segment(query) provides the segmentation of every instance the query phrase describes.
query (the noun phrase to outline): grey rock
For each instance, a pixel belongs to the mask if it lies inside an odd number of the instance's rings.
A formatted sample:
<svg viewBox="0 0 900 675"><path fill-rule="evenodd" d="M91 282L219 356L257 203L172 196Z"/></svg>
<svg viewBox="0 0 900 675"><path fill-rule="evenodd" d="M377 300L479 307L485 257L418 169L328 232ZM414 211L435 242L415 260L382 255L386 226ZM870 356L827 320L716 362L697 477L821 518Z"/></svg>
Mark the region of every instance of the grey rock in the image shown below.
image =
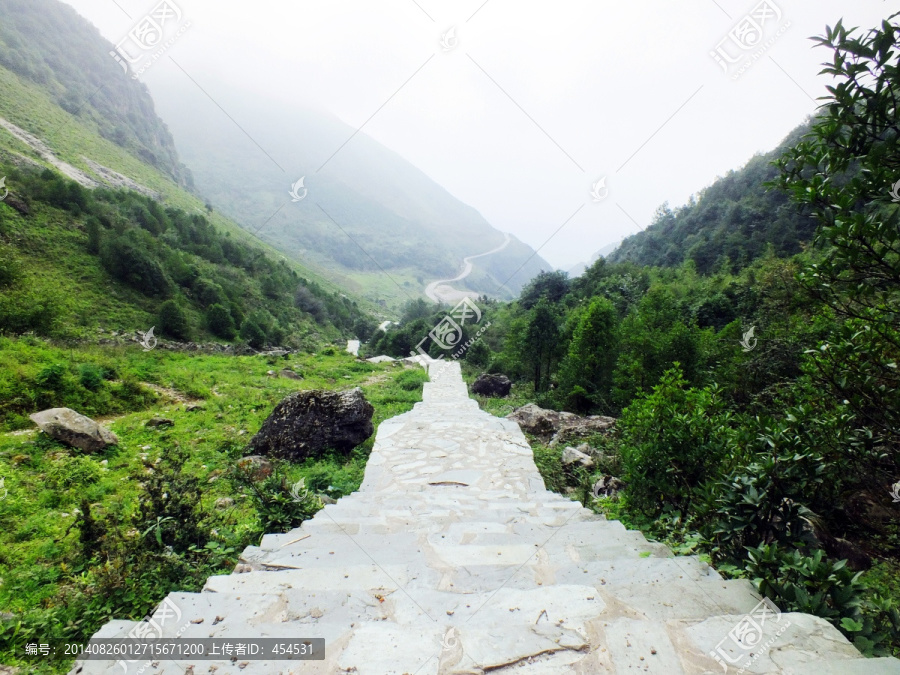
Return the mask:
<svg viewBox="0 0 900 675"><path fill-rule="evenodd" d="M577 464L585 468L592 468L594 464L593 460L590 456L579 449L569 446L563 450L561 459L563 464L569 466L567 465Z"/></svg>
<svg viewBox="0 0 900 675"><path fill-rule="evenodd" d="M320 456L325 450L330 448L346 453L370 437L374 431L372 420L374 409L364 396L360 388L339 392L323 390L300 391L290 395L281 401L263 424L261 429L250 441L249 448L255 454L297 460Z"/></svg>
<svg viewBox="0 0 900 675"><path fill-rule="evenodd" d="M535 404L530 403L513 411L507 418L517 423L522 430L537 437L543 442L548 443L551 447L574 440L582 439L598 433L608 433L615 424L616 419L611 417L597 416L582 417L568 412L559 412L541 408Z"/></svg>
<svg viewBox="0 0 900 675"><path fill-rule="evenodd" d="M568 422L570 418L578 418L573 413L559 412L541 408L535 404L530 403L515 410L506 417L519 425L524 432L534 435L546 442L553 438L564 423Z"/></svg>
<svg viewBox="0 0 900 675"><path fill-rule="evenodd" d="M606 434L615 426L616 418L601 416L594 416L580 417L574 415L563 420L557 433L551 441L551 445L573 442L598 434Z"/></svg>
<svg viewBox="0 0 900 675"><path fill-rule="evenodd" d="M234 499L229 497L223 497L216 500L215 505L215 509L225 509L234 506Z"/></svg>
<svg viewBox="0 0 900 675"><path fill-rule="evenodd" d="M282 369L279 374L283 377L290 379L299 380L303 379L302 376L290 369Z"/></svg>
<svg viewBox="0 0 900 675"><path fill-rule="evenodd" d="M199 404L190 404L185 407L185 411L189 412L193 412L200 411L204 409L204 406Z"/></svg>
<svg viewBox="0 0 900 675"><path fill-rule="evenodd" d="M27 216L31 213L28 204L24 200L19 198L10 192L4 200L4 203L8 205L23 215Z"/></svg>
<svg viewBox="0 0 900 675"><path fill-rule="evenodd" d="M483 373L476 379L472 385L472 391L473 393L490 397L505 397L509 395L511 389L512 383L506 376L498 374L489 374Z"/></svg>
<svg viewBox="0 0 900 675"><path fill-rule="evenodd" d="M68 408L53 408L29 415L31 420L45 433L57 440L88 452L97 452L109 446L118 444L119 440L117 436L94 421Z"/></svg>
<svg viewBox="0 0 900 675"><path fill-rule="evenodd" d="M174 421L170 419L158 417L153 417L145 423L145 426L153 428L166 427L174 426Z"/></svg>

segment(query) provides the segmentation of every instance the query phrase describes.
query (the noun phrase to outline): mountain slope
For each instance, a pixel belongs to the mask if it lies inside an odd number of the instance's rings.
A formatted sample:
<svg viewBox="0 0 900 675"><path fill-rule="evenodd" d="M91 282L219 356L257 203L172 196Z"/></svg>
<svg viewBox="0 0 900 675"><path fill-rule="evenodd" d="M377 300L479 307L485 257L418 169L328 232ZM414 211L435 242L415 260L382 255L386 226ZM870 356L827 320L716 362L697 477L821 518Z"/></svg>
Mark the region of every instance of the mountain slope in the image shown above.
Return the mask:
<svg viewBox="0 0 900 675"><path fill-rule="evenodd" d="M10 193L0 204L0 333L28 332L65 338L95 336L98 328L129 332L162 326L160 318L167 300L179 308L169 318L183 316L184 331L169 321L169 337L232 338L245 321L251 324L240 336L256 345L279 342L308 345L323 337L334 339L342 332L350 333L362 310L316 274L255 243L251 236L221 215L204 213L202 201L185 191L176 180L100 134L105 117L86 103L75 116L58 105L52 85L49 89L0 66L0 172ZM85 190L82 185L115 188L126 183L141 192L112 189ZM77 178L79 183L64 180L56 170ZM215 330L209 312L223 320ZM147 124L162 124L148 112Z"/></svg>
<svg viewBox="0 0 900 675"><path fill-rule="evenodd" d="M505 238L474 209L458 200L405 159L330 115L244 94L236 84L203 83L215 92L215 101L246 129L249 139L189 81L161 79L153 81L154 95L171 124L180 151L193 172L198 186L213 204L250 229L261 227L260 236L279 248L353 280L368 291L372 280L388 272L403 288L393 287L394 297L419 296L429 281L451 277L457 272L464 258L499 246ZM479 260L469 281L470 289L512 298L539 270L552 268L529 247L515 239L503 252ZM308 194L301 202L292 202L288 192L301 176ZM187 106L195 112L191 115L177 114Z"/></svg>
<svg viewBox="0 0 900 675"><path fill-rule="evenodd" d="M810 217L802 214L783 191L766 189L764 183L773 179L778 171L770 163L809 130L808 122L794 129L778 147L765 155L756 155L742 168L718 179L687 204L673 211L665 204L658 209L655 221L645 230L625 239L616 251L607 258L612 262L632 261L641 265L662 266L676 266L689 259L695 262L699 271L705 273L712 271L727 258L734 267L741 268L762 255L770 243L778 256L788 256L799 252L804 242L809 242L815 230L815 221Z"/></svg>
<svg viewBox="0 0 900 675"><path fill-rule="evenodd" d="M0 0L0 64L23 78L40 86L62 108L96 125L98 133L141 160L155 167L185 187L191 184L190 173L179 163L173 140L166 126L155 114L153 102L144 85L125 76L109 54L110 49L97 30L70 7L55 0Z"/></svg>

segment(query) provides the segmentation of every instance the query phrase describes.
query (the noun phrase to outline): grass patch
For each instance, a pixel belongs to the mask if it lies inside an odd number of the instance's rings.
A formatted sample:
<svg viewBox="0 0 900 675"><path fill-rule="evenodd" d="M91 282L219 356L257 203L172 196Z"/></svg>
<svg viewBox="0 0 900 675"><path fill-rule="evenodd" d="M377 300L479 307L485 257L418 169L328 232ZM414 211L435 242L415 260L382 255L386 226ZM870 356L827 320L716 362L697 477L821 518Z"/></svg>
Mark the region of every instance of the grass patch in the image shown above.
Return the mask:
<svg viewBox="0 0 900 675"><path fill-rule="evenodd" d="M26 663L22 658L24 643L61 639L83 642L110 618L140 619L171 590L198 591L207 575L230 572L244 546L257 543L263 531L262 517L250 492L232 478L232 467L247 443L279 401L296 390L361 388L375 409L374 424L409 410L420 399L425 370L362 362L345 353L293 354L286 358L210 356L142 350L139 346L62 348L29 337L0 344L1 402L20 394L15 404L4 408L0 421L7 430L24 426L29 413L46 406L67 406L101 419L119 436L120 445L91 456L56 442L35 430L0 433L0 474L7 492L0 504L0 611L14 616L0 622L0 663L29 667L33 673L64 673L71 662ZM282 466L289 485L302 478L310 491L338 498L359 488L374 437L344 456L333 452L320 459ZM174 536L173 513L148 511L152 490L164 491L166 485L178 485L188 494L197 493L198 534L189 541L167 540ZM172 427L149 428L144 425L154 415L173 419ZM287 366L304 377L300 381L268 375ZM183 399L200 399L201 408L189 411ZM156 488L150 470L163 472ZM114 554L101 560L95 550ZM318 507L312 506L302 517L311 516ZM96 525L86 524L86 510Z"/></svg>

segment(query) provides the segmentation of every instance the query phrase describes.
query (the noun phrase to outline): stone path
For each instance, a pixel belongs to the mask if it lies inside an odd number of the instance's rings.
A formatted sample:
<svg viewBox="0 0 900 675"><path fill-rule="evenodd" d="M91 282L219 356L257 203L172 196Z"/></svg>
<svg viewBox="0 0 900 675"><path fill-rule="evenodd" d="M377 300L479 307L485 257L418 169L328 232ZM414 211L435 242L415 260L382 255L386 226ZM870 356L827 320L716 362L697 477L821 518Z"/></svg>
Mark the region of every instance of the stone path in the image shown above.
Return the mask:
<svg viewBox="0 0 900 675"><path fill-rule="evenodd" d="M265 536L258 547L248 547L235 574L211 577L201 593L173 593L167 599L181 616L163 626L165 636L242 638L255 637L321 637L327 644L325 661L161 661L142 672L170 675L187 673L244 674L473 675L487 672L526 675L653 673L668 675L724 672L713 654L735 674L750 660L747 672L807 675L900 673L900 662L892 659L865 660L827 621L801 613L770 614L762 624L764 649L744 649L728 636L737 626L750 626L749 612L760 622L759 598L748 581L725 580L695 557L676 557L666 548L545 489L526 440L515 423L483 413L469 397L456 363L431 365L431 380L414 410L381 423L360 491L329 505L295 531ZM121 638L134 628L133 622L113 621L96 635ZM72 673L122 673L113 663L92 661Z"/></svg>

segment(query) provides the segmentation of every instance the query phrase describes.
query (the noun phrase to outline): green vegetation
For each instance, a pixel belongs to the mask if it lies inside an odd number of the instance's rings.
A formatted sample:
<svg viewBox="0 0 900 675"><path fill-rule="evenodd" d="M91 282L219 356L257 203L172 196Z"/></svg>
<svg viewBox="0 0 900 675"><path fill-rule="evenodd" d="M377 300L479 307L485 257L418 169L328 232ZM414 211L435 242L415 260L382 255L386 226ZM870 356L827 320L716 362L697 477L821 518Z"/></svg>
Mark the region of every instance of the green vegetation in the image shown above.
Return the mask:
<svg viewBox="0 0 900 675"><path fill-rule="evenodd" d="M866 655L900 654L900 508L891 499L891 487L900 477L900 318L900 205L890 199L900 161L896 102L900 77L900 25L896 15L865 35L837 24L816 41L834 53L824 72L836 78L820 115L776 151L710 187L700 199L675 213L661 211L658 224L636 237L611 261L601 260L571 282L562 272L539 275L523 291L520 302L492 308L484 344L490 348L488 369L515 378L514 401L532 400L545 407L619 416L616 434L594 445L599 467L591 473L564 470L556 451L535 444L535 460L548 485L669 544L677 553L702 555L726 575L749 578L784 610L808 612L828 619ZM600 476L620 476L625 487L614 496L594 500L588 489ZM497 415L510 412L502 402L485 406Z"/></svg>
<svg viewBox="0 0 900 675"><path fill-rule="evenodd" d="M72 7L54 0L6 0L3 4L4 21L0 26L0 65L47 91L61 108L90 122L101 136L121 147L139 160L157 168L182 185L191 185L190 172L179 163L171 134L154 112L152 100L145 86L122 75L120 68L104 49L97 48L100 37L96 29L83 19Z"/></svg>
<svg viewBox="0 0 900 675"><path fill-rule="evenodd" d="M197 591L209 575L230 572L244 546L257 543L264 531L286 531L312 516L322 505L320 494L338 498L359 488L373 438L346 455L332 452L299 465L276 463L271 477L255 482L234 467L248 441L280 399L297 389L361 387L375 408L374 423L409 410L421 397L424 370L364 363L339 350L327 349L316 355L262 356L201 356L129 347L56 347L35 338L0 339L2 384L0 422L6 428L22 426L22 414L47 406L68 406L99 417L120 438L120 444L94 456L74 450L33 431L0 434L0 475L9 494L0 503L0 577L0 607L15 618L0 622L0 662L19 665L24 643L69 640L82 642L110 618L140 619L171 590ZM289 367L304 379L272 378L266 372ZM31 672L65 673L70 663L54 662ZM309 494L298 503L289 491L302 479ZM154 428L145 425L155 415L173 420L173 426Z"/></svg>
<svg viewBox="0 0 900 675"><path fill-rule="evenodd" d="M160 335L181 341L213 335L221 339L234 339L239 326L242 338L256 349L266 345L312 346L319 338L350 334L363 315L356 303L296 274L283 260L277 262L256 247L248 246L214 227L205 216L162 205L151 198L132 191L99 189L91 192L51 171L24 170L0 162L0 173L5 172L15 189L14 196L31 204L28 216L20 213L7 204L0 204L0 240L9 245L0 258L0 333L17 334L27 332L58 337L82 337L96 333L96 327L132 331L157 327Z"/></svg>
<svg viewBox="0 0 900 675"><path fill-rule="evenodd" d="M796 143L809 129L809 122L792 131L779 147L767 154L754 156L741 170L732 171L692 197L688 204L672 210L667 203L657 209L653 223L644 230L627 238L607 258L612 262L632 261L640 265L676 267L690 260L702 274L711 273L723 267L731 271L737 271L765 254L770 247L780 256L789 256L800 252L813 238L816 222L810 215L796 208L784 192L767 190L764 183L776 178L778 170L771 163Z"/></svg>

